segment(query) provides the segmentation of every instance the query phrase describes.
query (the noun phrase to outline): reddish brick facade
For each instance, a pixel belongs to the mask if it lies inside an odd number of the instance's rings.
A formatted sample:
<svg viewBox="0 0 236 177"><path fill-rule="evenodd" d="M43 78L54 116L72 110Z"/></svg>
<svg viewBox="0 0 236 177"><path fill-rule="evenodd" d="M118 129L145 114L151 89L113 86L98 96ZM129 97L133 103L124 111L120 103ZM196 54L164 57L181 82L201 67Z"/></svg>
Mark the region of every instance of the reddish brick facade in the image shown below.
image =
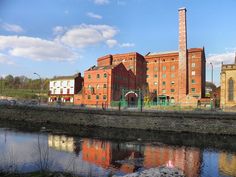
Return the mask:
<svg viewBox="0 0 236 177"><path fill-rule="evenodd" d="M111 105L112 101L119 101L122 94L122 89L127 89L134 90L140 89L153 101L157 101L160 97L167 99L171 102L185 102L183 103L191 102L195 104L201 98L205 97L205 53L204 48L195 48L187 49L187 38L186 15L186 9L182 7L179 11L179 50L174 52L154 53L150 53L145 56L143 56L136 52L123 54L107 55L97 59L97 66L92 67L84 72L84 83L83 96L78 96L78 100L84 100L79 102L88 105Z"/></svg>
<svg viewBox="0 0 236 177"><path fill-rule="evenodd" d="M99 106L102 105L106 106L111 104L112 101L119 101L121 97L122 90L123 88L130 89L134 89L135 87L135 77L133 73L127 70L123 64L124 63L120 63L117 65L101 66L93 67L85 71L84 75L85 79L84 86L84 96L85 94L84 100L84 104L89 105Z"/></svg>
<svg viewBox="0 0 236 177"><path fill-rule="evenodd" d="M122 94L122 89L131 89L131 90L140 88L141 89L146 86L146 63L145 58L141 55L137 53L128 53L126 54L106 55L106 56L98 58L97 62L97 66L92 67L85 71L84 76L85 79L84 84L84 89L82 94L84 95L84 100L82 102L78 102L78 104L83 104L96 106L100 106L102 105L107 106L111 105L111 101L120 101ZM83 96L77 96L78 99L81 99ZM127 99L131 99L129 96Z"/></svg>
<svg viewBox="0 0 236 177"><path fill-rule="evenodd" d="M180 81L179 73L181 72L179 69L179 55L177 51L176 52L156 53L146 55L145 58L147 62L147 81L149 89L149 92L153 94L153 100L156 100L155 96L161 95L165 95L169 97L173 101L179 101L181 93L183 96L183 90L178 90L184 87L178 86L184 83ZM204 49L200 48L195 48L187 50L188 60L188 69L184 69L188 71L188 78L186 78L186 82L189 88L185 91L189 94L187 95L198 98L201 98L205 96L205 58ZM186 98L187 94L184 94Z"/></svg>

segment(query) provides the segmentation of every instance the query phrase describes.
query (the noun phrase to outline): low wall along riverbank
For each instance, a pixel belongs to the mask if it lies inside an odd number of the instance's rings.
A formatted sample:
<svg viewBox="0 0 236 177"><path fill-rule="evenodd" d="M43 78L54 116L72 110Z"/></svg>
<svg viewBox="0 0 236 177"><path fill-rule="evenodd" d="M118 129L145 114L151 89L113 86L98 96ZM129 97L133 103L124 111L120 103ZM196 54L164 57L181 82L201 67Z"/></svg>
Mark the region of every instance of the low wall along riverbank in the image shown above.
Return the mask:
<svg viewBox="0 0 236 177"><path fill-rule="evenodd" d="M162 131L185 132L204 133L215 134L236 135L236 113L210 112L162 112L164 111L156 112L142 112L116 111L88 110L84 109L57 108L49 107L36 107L14 106L0 106L0 120L15 121L25 121L35 123L57 123L64 124L79 125L93 127L106 127L115 128L136 129L147 130Z"/></svg>

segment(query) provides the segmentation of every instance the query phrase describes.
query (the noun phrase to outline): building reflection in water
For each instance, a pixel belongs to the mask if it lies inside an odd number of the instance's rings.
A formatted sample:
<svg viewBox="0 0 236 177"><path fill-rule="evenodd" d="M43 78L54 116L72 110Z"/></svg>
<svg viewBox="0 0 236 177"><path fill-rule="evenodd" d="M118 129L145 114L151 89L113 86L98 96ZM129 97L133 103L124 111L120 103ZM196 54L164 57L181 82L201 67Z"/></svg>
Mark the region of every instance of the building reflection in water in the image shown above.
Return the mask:
<svg viewBox="0 0 236 177"><path fill-rule="evenodd" d="M142 157L142 154L139 149L135 149L132 145L132 148L130 147L125 143L112 143L108 141L103 141L92 139L83 139L82 144L82 159L91 163L95 164L104 168L108 168L112 170L114 172L116 171L120 171L124 173L131 173L137 170L135 163L131 164L128 162L141 157ZM116 161L121 161L124 160L130 160L127 162L124 162L120 163Z"/></svg>
<svg viewBox="0 0 236 177"><path fill-rule="evenodd" d="M219 169L221 174L225 176L225 175L229 176L233 176L235 177L236 175L236 154L234 154L222 152L222 153L219 154Z"/></svg>
<svg viewBox="0 0 236 177"><path fill-rule="evenodd" d="M179 169L183 171L187 177L194 177L199 176L200 166L201 160L200 149L194 148L190 148L180 147L180 148L165 146L143 145L134 144L128 143L113 143L104 141L88 139L83 139L82 150L83 160L88 161L104 168L113 168L113 170L118 170L124 173L131 173L136 171L139 167L149 168L163 166L174 167ZM140 158L143 161L139 161Z"/></svg>
<svg viewBox="0 0 236 177"><path fill-rule="evenodd" d="M72 137L70 137L63 135L48 135L48 145L49 147L59 151L72 152L76 153L78 156L79 150L80 152L80 147L79 140L76 139Z"/></svg>
<svg viewBox="0 0 236 177"><path fill-rule="evenodd" d="M94 169L104 169L104 173L121 174L132 173L143 167L145 169L162 166L174 167L183 171L186 177L206 176L209 174L215 174L216 176L220 174L224 176L236 176L236 155L227 153L219 153L206 150L202 151L198 148L186 147L179 147L162 145L131 143L120 143L87 138L79 139L71 137L55 135L48 135L48 146L59 151L64 151L77 154L78 158L96 168ZM96 174L96 172L92 172L92 174Z"/></svg>
<svg viewBox="0 0 236 177"><path fill-rule="evenodd" d="M146 168L150 168L162 166L167 166L171 168L174 167L179 169L183 171L186 176L187 177L194 177L199 176L200 169L201 159L200 149L196 148L177 147L165 146L160 146L146 145L145 148L144 157L145 155L144 162L144 167Z"/></svg>

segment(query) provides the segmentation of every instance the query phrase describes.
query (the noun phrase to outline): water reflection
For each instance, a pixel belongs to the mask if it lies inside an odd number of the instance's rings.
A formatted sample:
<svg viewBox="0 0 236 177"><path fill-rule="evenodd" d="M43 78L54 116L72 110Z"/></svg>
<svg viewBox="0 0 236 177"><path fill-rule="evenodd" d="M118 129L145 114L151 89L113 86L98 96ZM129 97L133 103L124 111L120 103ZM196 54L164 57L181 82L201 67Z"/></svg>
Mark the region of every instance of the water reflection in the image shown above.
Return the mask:
<svg viewBox="0 0 236 177"><path fill-rule="evenodd" d="M38 159L37 150L39 145L42 146L41 149L50 149L44 152L49 153L50 160L54 164L49 168L56 171L65 171L75 173L84 176L109 176L112 174L121 175L134 172L145 169L162 166L174 167L182 170L187 177L227 176L231 177L236 176L236 153L230 153L217 150L201 149L193 147L178 146L169 146L161 144L157 142L148 143L132 142L117 142L86 138L72 137L62 135L44 134L16 132L4 129L0 129L0 169L5 168L12 162L8 159L13 159L19 171L35 171L39 167L35 165Z"/></svg>

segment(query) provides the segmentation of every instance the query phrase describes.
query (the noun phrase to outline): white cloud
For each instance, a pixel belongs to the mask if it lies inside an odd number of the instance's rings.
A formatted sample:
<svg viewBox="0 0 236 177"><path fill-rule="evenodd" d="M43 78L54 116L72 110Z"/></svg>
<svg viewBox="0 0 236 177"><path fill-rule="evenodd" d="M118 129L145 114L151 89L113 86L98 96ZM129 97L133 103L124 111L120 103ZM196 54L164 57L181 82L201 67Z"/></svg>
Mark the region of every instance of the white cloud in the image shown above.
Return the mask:
<svg viewBox="0 0 236 177"><path fill-rule="evenodd" d="M100 5L108 4L110 1L108 0L94 0L94 3Z"/></svg>
<svg viewBox="0 0 236 177"><path fill-rule="evenodd" d="M3 23L1 26L3 29L7 31L19 33L24 31L22 27L18 25L13 24Z"/></svg>
<svg viewBox="0 0 236 177"><path fill-rule="evenodd" d="M116 40L112 39L108 40L107 39L106 44L107 44L109 48L111 48L117 45L118 43Z"/></svg>
<svg viewBox="0 0 236 177"><path fill-rule="evenodd" d="M0 50L4 51L13 56L26 58L38 61L46 60L63 61L71 61L75 59L76 55L70 50L66 47L61 44L54 41L46 40L39 38L30 37L24 36L0 36Z"/></svg>
<svg viewBox="0 0 236 177"><path fill-rule="evenodd" d="M92 12L88 12L87 15L88 16L92 18L98 19L102 19L103 17L100 15L96 14Z"/></svg>
<svg viewBox="0 0 236 177"><path fill-rule="evenodd" d="M53 34L55 35L59 35L63 34L66 30L66 28L61 26L57 26L53 28Z"/></svg>
<svg viewBox="0 0 236 177"><path fill-rule="evenodd" d="M230 64L234 63L235 55L235 53L233 52L224 52L226 53L216 54L209 54L209 56L207 58L207 63L210 64L208 63L213 63L213 66L217 68L217 67L221 67L222 61L225 64Z"/></svg>
<svg viewBox="0 0 236 177"><path fill-rule="evenodd" d="M74 27L68 30L64 33L65 34L56 38L60 38L60 41L65 44L72 47L79 48L83 48L92 45L104 42L108 41L106 40L111 40L118 32L119 31L115 28L111 26L107 25L90 25L82 24L82 25Z"/></svg>
<svg viewBox="0 0 236 177"><path fill-rule="evenodd" d="M8 59L10 58L5 55L0 53L0 63L10 65L14 65L15 64L12 60Z"/></svg>
<svg viewBox="0 0 236 177"><path fill-rule="evenodd" d="M136 45L133 43L123 43L119 45L121 46L119 47L125 47L123 48L127 47L125 48L133 47Z"/></svg>

